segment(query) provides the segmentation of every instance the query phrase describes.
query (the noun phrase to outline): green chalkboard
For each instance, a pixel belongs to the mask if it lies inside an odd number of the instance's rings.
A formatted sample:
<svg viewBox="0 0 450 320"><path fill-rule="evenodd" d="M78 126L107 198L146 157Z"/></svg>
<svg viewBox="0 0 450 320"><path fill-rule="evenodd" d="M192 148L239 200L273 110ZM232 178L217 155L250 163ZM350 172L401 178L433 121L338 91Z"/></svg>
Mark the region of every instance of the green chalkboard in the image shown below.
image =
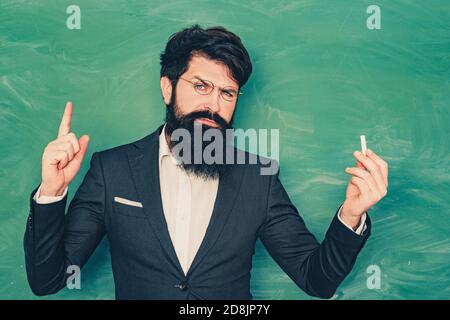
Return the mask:
<svg viewBox="0 0 450 320"><path fill-rule="evenodd" d="M24 265L23 236L29 208L29 194L40 183L40 162L43 149L49 141L55 139L66 100L74 101L73 131L79 136L88 133L91 139L83 167L69 188L69 202L87 171L92 153L136 140L148 134L163 122L165 109L159 86L159 56L169 36L182 28L198 23L205 27L222 25L239 35L251 54L254 72L238 105L235 126L245 128L276 128L280 130L280 161L282 182L312 232L321 241L336 210L345 198L345 188L349 178L343 169L354 165L353 150L359 149L359 135L366 134L368 146L389 162L389 194L370 210L373 226L373 234L358 258L355 267L338 290L335 299L450 299L449 113L450 103L450 1L440 1L330 1L307 0L147 1L75 1L81 11L80 29L68 29L66 8L74 1L23 1L1 0L0 5L0 195L0 299L37 299L28 287ZM255 299L310 299L282 272L258 241L254 259L251 287ZM108 244L105 239L97 249L82 272L82 290L65 290L44 299L114 299L114 288ZM377 4L381 10L380 29L368 29L368 5ZM381 288L369 288L370 265L380 269Z"/></svg>

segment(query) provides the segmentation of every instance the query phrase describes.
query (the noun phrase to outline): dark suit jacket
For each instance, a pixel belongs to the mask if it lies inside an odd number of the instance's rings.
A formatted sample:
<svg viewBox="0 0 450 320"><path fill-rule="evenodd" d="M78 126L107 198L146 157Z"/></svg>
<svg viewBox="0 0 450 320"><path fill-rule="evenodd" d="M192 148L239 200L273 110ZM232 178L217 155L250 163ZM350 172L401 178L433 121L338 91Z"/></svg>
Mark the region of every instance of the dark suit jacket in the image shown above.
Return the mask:
<svg viewBox="0 0 450 320"><path fill-rule="evenodd" d="M330 298L353 266L357 256L370 234L371 222L367 217L367 230L360 236L350 230L339 221L336 213L321 245L309 231L279 180L279 173L272 175L260 175L261 164L229 165L225 174L220 175L218 192L210 222L204 239L187 274L183 272L171 241L164 216L160 192L158 159L160 126L155 132L135 142L93 154L88 172L65 213L67 195L63 200L50 204L38 204L32 199L38 187L30 195L30 210L24 238L24 244L28 281L33 292L37 295L45 295L55 293L65 286L68 275L66 271L69 265L83 266L104 236L108 237L117 299L251 299L250 278L255 242L259 238L272 257L297 285L308 294L323 298ZM143 208L118 203L113 200L115 196L141 202Z"/></svg>

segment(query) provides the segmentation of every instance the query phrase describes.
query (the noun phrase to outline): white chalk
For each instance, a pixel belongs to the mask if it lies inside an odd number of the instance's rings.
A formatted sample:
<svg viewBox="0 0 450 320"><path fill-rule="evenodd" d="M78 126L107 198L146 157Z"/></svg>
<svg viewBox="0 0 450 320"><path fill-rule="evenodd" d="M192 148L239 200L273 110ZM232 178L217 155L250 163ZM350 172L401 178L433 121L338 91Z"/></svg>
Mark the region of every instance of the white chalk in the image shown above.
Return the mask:
<svg viewBox="0 0 450 320"><path fill-rule="evenodd" d="M366 141L365 135L361 135L360 137L361 145L361 150L364 155L366 155L366 148L367 150Z"/></svg>

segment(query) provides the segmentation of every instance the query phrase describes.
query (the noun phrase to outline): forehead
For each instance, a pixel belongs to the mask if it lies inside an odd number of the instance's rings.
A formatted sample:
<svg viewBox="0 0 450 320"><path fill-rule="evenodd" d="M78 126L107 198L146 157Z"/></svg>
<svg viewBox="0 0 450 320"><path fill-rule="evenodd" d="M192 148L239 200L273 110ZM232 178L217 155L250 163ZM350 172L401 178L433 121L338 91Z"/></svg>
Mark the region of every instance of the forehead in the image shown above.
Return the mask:
<svg viewBox="0 0 450 320"><path fill-rule="evenodd" d="M189 63L189 67L183 76L188 77L192 77L197 76L202 79L212 81L216 85L222 87L234 87L238 88L238 84L231 76L229 69L223 64L219 62L211 60L201 56L193 56Z"/></svg>

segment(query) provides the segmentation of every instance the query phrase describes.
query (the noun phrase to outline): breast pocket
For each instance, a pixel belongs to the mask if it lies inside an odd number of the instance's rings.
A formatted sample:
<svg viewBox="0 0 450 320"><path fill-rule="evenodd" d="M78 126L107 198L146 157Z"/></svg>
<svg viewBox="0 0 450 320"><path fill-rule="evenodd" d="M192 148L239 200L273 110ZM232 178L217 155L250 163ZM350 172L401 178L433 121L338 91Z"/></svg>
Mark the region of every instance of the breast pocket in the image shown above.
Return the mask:
<svg viewBox="0 0 450 320"><path fill-rule="evenodd" d="M119 215L124 216L139 218L145 218L145 215L143 207L139 207L139 206L122 203L114 201L112 207L114 213Z"/></svg>

